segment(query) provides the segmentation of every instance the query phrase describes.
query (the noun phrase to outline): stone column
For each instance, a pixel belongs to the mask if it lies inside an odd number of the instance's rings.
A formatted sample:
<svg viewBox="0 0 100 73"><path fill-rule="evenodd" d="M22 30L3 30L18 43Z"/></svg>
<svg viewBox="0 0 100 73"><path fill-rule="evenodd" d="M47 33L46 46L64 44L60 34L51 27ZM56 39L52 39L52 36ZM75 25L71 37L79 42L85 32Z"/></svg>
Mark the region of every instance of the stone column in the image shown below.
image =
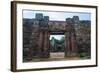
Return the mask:
<svg viewBox="0 0 100 73"><path fill-rule="evenodd" d="M50 33L48 31L48 57L50 57L50 42L49 37L50 39Z"/></svg>
<svg viewBox="0 0 100 73"><path fill-rule="evenodd" d="M77 47L76 43L75 34L73 31L71 34L71 44L72 48L71 53L72 56L76 56L77 54Z"/></svg>
<svg viewBox="0 0 100 73"><path fill-rule="evenodd" d="M44 35L44 44L43 53L45 58L49 57L49 44L48 46L49 42L48 32L46 31Z"/></svg>
<svg viewBox="0 0 100 73"><path fill-rule="evenodd" d="M71 47L70 44L71 46L70 39L70 33L69 32L65 32L65 57L69 56L70 55L70 51Z"/></svg>
<svg viewBox="0 0 100 73"><path fill-rule="evenodd" d="M44 49L45 51L48 47L48 42L47 44L48 40L48 34L49 33L45 32L44 37Z"/></svg>
<svg viewBox="0 0 100 73"><path fill-rule="evenodd" d="M65 58L67 55L67 46L68 48L67 43L67 32L65 32L65 44L64 42L65 46Z"/></svg>
<svg viewBox="0 0 100 73"><path fill-rule="evenodd" d="M39 46L39 57L42 57L42 53L43 45L43 39L44 41L43 36L43 32L40 32L38 44Z"/></svg>

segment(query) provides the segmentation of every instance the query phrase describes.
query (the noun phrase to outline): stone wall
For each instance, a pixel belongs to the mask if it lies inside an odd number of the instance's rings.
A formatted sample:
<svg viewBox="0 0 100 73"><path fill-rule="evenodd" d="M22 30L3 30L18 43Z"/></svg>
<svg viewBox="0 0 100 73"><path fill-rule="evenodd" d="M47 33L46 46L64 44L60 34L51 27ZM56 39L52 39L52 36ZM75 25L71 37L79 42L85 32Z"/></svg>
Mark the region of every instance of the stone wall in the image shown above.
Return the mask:
<svg viewBox="0 0 100 73"><path fill-rule="evenodd" d="M24 25L23 32L24 34L23 35L24 39L23 37L24 42L23 46L25 47L23 47L24 51L24 55L31 58L34 57L43 57L41 58L45 57L45 58L49 57L50 51L50 40L49 42L50 32L52 31L56 32L59 31L63 31L65 36L65 56L76 56L81 48L80 47L81 42L82 44L84 43L83 40L88 38L89 40L90 36L90 29L88 31L88 29L91 26L87 26L87 27L88 33L86 34L84 34L86 32L84 31L84 33L81 31L85 30L85 29L82 29L82 27L85 28L84 26L80 26L80 24L83 24L82 21L80 21L78 16L73 16L73 18L66 18L65 21L51 21L49 20L49 16L43 16L43 14L39 13L38 14L37 12L36 17L35 19L28 19L24 20L26 19L22 20L24 21L23 27ZM86 39L85 42L88 42L88 46L90 47L89 42L90 44L90 40L87 41ZM82 41L79 41L81 37ZM25 38L26 36L27 38L27 39ZM27 54L30 53L30 55ZM88 24L89 25L90 25L90 23ZM26 26L28 25L29 27ZM26 44L24 43L27 42ZM88 52L90 51L89 49ZM81 29L83 30L80 30Z"/></svg>

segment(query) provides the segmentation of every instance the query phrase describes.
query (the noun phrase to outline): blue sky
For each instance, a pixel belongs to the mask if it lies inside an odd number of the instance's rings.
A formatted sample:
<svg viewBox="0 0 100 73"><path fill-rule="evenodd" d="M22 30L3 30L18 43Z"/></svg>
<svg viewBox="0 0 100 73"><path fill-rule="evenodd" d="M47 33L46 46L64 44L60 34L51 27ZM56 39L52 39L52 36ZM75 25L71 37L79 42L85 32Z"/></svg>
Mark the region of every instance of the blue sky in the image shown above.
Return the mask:
<svg viewBox="0 0 100 73"><path fill-rule="evenodd" d="M44 16L49 16L49 19L52 20L65 21L66 18L72 18L74 16L79 16L79 19L82 20L90 20L91 18L91 14L89 13L85 13L71 12L62 12L48 11L39 11L27 10L23 10L23 18L31 18L29 19L35 18L35 14L38 13L43 13Z"/></svg>
<svg viewBox="0 0 100 73"><path fill-rule="evenodd" d="M57 38L55 39L59 40L63 37L65 36L63 35L50 35L50 39L51 41L52 37Z"/></svg>

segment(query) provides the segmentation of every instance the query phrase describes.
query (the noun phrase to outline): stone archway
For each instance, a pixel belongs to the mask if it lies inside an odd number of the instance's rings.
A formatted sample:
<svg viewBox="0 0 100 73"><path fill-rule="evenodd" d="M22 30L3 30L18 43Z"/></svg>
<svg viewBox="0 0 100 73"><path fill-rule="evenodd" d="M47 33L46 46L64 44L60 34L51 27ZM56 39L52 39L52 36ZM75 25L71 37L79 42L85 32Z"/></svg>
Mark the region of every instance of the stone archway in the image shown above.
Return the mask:
<svg viewBox="0 0 100 73"><path fill-rule="evenodd" d="M38 46L39 44L39 49L41 50L40 54L42 58L43 57L48 58L50 55L50 41L49 43L50 32L59 32L57 31L62 32L63 32L65 36L65 44L64 42L65 46L64 44L65 48L65 57L70 56L76 56L77 54L77 50L76 39L75 30L72 24L70 23L66 25L65 24L65 29L62 30L58 28L59 29L54 30L56 29L48 29L48 27L42 27L44 28L40 30L39 42ZM55 25L54 23L53 25Z"/></svg>
<svg viewBox="0 0 100 73"><path fill-rule="evenodd" d="M65 38L65 44L64 42L65 46L64 44L65 48L65 57L72 56L77 56L77 51L76 36L75 31L74 24L72 19L66 19L66 21L49 21L49 20L48 16L44 16L46 17L39 19L35 19L32 27L33 28L31 37L30 41L30 45L31 44L29 49L30 53L28 57L30 57L31 60L33 56L33 52L35 52L35 56L41 58L49 58L50 56L50 41L49 43L50 32L55 32L57 31L64 32Z"/></svg>

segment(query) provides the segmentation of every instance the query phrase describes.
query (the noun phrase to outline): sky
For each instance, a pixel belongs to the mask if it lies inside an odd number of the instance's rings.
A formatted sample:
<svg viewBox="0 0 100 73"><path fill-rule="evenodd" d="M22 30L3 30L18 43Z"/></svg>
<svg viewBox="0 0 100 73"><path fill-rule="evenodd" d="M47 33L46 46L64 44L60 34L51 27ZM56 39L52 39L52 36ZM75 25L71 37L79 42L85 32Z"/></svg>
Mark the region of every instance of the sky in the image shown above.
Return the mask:
<svg viewBox="0 0 100 73"><path fill-rule="evenodd" d="M90 20L91 18L91 14L89 13L84 13L80 12L82 13L76 12L63 12L49 11L41 11L37 10L39 11L29 10L23 10L23 18L31 18L29 19L35 18L35 14L38 13L43 13L43 16L49 16L50 21L51 20L64 21L65 21L66 18L72 18L74 16L79 16L79 19L82 20Z"/></svg>
<svg viewBox="0 0 100 73"><path fill-rule="evenodd" d="M59 40L63 37L65 36L63 35L50 35L50 39L51 41L52 37L57 38L55 39Z"/></svg>

